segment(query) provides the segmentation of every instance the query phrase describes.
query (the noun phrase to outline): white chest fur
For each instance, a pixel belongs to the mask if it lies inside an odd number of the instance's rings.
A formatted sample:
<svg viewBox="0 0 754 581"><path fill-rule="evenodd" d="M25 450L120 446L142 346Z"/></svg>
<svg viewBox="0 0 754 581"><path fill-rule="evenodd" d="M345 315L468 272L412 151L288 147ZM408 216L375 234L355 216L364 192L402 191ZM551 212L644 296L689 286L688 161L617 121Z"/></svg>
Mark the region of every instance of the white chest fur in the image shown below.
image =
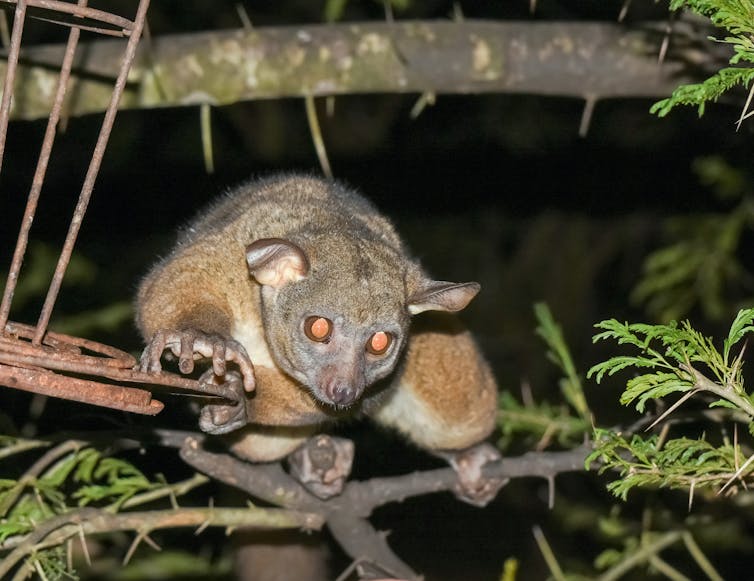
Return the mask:
<svg viewBox="0 0 754 581"><path fill-rule="evenodd" d="M246 350L253 364L271 368L275 368L276 366L273 360L266 341L264 331L260 323L248 320L234 325L232 333L233 338L240 342Z"/></svg>

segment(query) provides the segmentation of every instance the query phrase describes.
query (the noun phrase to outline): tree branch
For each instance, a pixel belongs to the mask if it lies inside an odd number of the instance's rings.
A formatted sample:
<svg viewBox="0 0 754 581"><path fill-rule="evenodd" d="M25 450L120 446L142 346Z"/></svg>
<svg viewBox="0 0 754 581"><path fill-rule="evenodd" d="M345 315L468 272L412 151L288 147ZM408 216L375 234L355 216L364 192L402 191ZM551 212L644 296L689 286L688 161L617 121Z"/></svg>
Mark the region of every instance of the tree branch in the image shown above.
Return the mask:
<svg viewBox="0 0 754 581"><path fill-rule="evenodd" d="M203 32L156 38L148 51L142 46L131 73L121 108L145 108L190 105L200 103L220 105L255 99L367 93L526 93L596 99L619 97L665 97L680 83L695 77L692 68L710 66L715 48L710 42L701 51L692 44L705 37L692 29L684 40L676 26L673 49L660 69L656 59L662 42L662 24L635 31L607 23L468 21L423 21L349 23ZM124 44L119 41L96 41L80 46L65 112L71 117L101 111L106 107ZM18 119L47 117L63 52L62 44L24 49L14 94L12 117ZM0 76L4 75L5 63L0 61Z"/></svg>
<svg viewBox="0 0 754 581"><path fill-rule="evenodd" d="M311 494L285 472L279 464L252 464L241 461L229 455L207 452L201 448L198 439L187 438L180 452L181 458L196 469L259 498L285 508L317 513L324 518L332 534L347 554L356 560L364 560L375 565L381 570L406 579L417 577L416 573L391 551L383 535L374 529L366 519L374 509L389 502L401 501L412 496L434 492L451 490L457 481L457 474L450 468L419 472L397 477L375 478L368 481L347 483L343 493L328 500L321 500ZM499 462L485 467L485 475L507 478L530 476L552 479L559 473L584 469L584 460L592 447L585 445L578 448L563 452L532 452L516 458L506 458Z"/></svg>
<svg viewBox="0 0 754 581"><path fill-rule="evenodd" d="M74 536L132 530L143 533L162 528L220 526L228 528L250 527L269 528L294 528L319 529L323 523L323 519L316 515L277 509L201 508L187 508L164 510L129 512L113 514L101 509L85 508L49 519L41 524L28 536L3 543L3 548L16 547L0 564L0 579L4 577L21 559L35 551L59 545Z"/></svg>

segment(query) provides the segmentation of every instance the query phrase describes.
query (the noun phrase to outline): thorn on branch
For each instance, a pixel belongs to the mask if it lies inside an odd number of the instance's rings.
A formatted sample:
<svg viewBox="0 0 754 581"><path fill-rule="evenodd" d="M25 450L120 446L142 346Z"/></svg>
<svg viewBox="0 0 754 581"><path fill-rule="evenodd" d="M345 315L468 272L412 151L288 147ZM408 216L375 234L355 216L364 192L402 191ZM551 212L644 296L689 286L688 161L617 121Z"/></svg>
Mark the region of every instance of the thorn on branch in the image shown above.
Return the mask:
<svg viewBox="0 0 754 581"><path fill-rule="evenodd" d="M586 97L579 128L579 137L585 138L588 132L592 119L595 106L598 98L594 95L587 95Z"/></svg>

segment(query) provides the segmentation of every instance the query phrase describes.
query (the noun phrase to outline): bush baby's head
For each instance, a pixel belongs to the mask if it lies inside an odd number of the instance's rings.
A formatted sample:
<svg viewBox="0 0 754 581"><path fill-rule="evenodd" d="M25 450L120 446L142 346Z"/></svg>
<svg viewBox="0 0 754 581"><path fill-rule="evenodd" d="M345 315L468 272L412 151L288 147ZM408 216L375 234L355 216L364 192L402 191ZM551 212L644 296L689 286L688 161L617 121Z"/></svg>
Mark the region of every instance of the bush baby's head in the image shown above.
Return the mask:
<svg viewBox="0 0 754 581"><path fill-rule="evenodd" d="M342 240L335 236L330 247L326 238L319 237L317 246L304 251L305 243L277 238L259 239L246 247L246 259L250 274L261 287L261 311L267 342L274 359L283 371L307 387L319 402L337 407L348 407L358 401L367 387L390 374L395 367L405 344L411 315L431 310L456 311L463 309L480 289L478 283L453 283L430 280L398 250L384 244L361 240L344 247Z"/></svg>

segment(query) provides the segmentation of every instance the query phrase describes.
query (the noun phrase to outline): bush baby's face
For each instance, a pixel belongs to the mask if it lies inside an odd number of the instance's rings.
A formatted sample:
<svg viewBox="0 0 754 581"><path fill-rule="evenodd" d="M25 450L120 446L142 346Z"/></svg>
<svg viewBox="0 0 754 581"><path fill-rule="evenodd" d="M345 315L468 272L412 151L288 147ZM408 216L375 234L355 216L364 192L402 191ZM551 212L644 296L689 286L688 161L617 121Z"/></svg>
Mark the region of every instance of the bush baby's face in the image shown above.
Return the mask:
<svg viewBox="0 0 754 581"><path fill-rule="evenodd" d="M290 246L276 252L281 255L273 277L267 277L256 268L251 273L262 286L262 309L267 343L279 367L307 387L316 399L328 405L347 407L358 401L368 386L385 377L394 369L405 341L410 317L406 303L406 288L401 274L396 272L395 264L361 256L359 269L348 266L350 255L337 261L315 258L310 264L308 256L299 248Z"/></svg>
<svg viewBox="0 0 754 581"><path fill-rule="evenodd" d="M391 373L395 367L407 337L410 316L427 310L456 311L465 307L480 288L476 283L449 283L424 279L416 265L404 264L384 246L372 247L366 243L357 243L347 248L320 249L311 257L295 243L279 239L262 239L247 247L247 261L250 273L261 286L261 305L267 343L278 366L309 389L318 401L338 407L348 407L360 399L367 387Z"/></svg>

